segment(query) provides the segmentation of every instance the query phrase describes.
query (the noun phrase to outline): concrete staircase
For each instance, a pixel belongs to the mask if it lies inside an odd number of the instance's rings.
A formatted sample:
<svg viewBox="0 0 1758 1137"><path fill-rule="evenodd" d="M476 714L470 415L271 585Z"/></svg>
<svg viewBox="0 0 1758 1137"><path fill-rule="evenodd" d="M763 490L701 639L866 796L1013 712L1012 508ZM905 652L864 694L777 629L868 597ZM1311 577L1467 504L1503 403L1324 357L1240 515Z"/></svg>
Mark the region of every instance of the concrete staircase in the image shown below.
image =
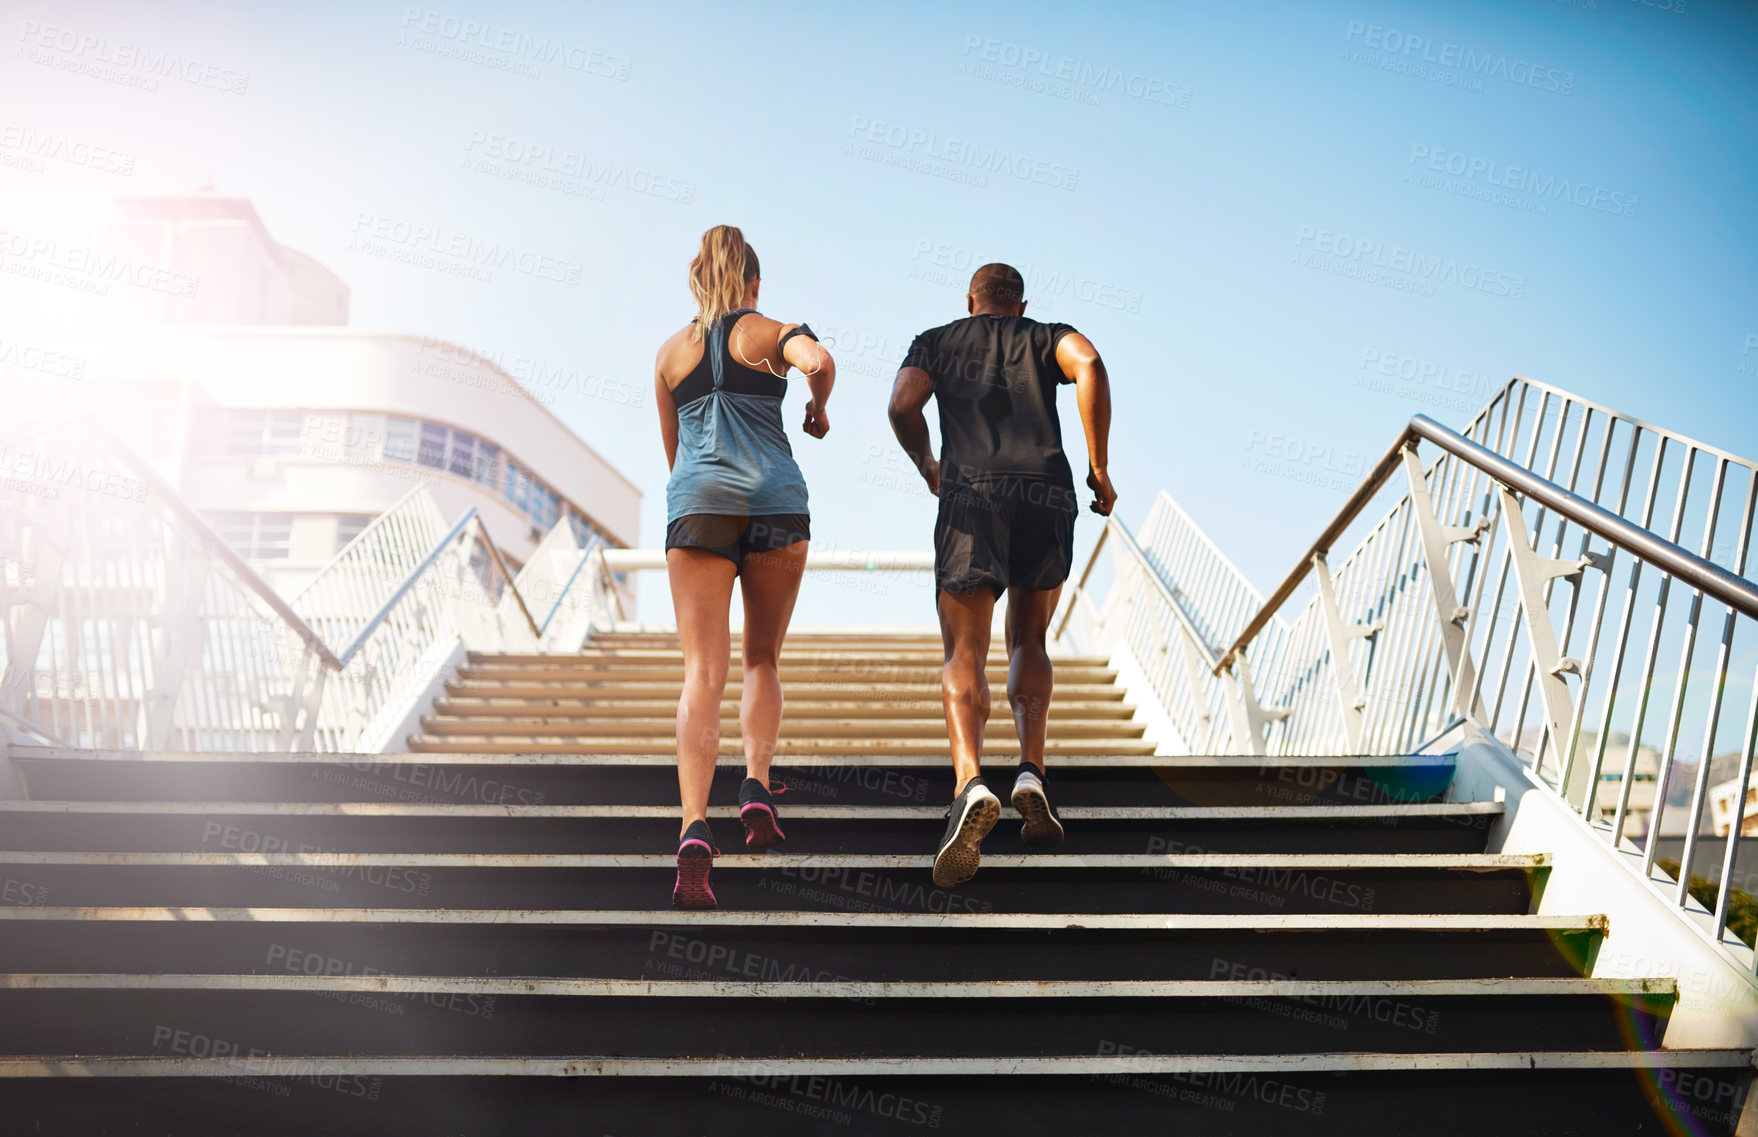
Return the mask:
<svg viewBox="0 0 1758 1137"><path fill-rule="evenodd" d="M1500 803L1449 801L1450 757L1264 758L1158 756L1103 660L1059 661L1050 787L1070 837L1051 852L1023 847L1010 810L986 844L982 872L959 890L936 890L928 869L952 787L938 702L938 641L916 636L793 636L782 664L790 704L777 766L788 845L768 856L743 855L737 819L736 666L715 793L718 913L669 909L676 792L671 733L681 662L671 636L602 635L581 656L472 657L402 755L151 754L14 749L29 798L0 805L0 1133L578 1133L1511 1134L1730 1133L1750 1072L1747 1051L1659 1049L1677 992L1671 979L1592 980L1603 917L1531 915L1550 860L1485 852ZM1016 750L1003 704L991 726L992 782L1004 798Z"/></svg>

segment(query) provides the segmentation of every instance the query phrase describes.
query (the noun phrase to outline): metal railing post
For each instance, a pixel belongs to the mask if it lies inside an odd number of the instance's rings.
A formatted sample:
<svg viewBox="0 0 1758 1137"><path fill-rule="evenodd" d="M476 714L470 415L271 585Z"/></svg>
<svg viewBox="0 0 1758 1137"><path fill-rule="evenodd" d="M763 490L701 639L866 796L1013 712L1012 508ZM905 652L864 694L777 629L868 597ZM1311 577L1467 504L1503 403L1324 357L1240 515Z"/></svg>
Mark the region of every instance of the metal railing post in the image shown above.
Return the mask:
<svg viewBox="0 0 1758 1137"><path fill-rule="evenodd" d="M1482 704L1465 626L1470 610L1460 604L1448 563L1448 548L1453 543L1479 541L1490 524L1486 517L1469 527L1443 526L1435 513L1427 486L1426 477L1413 446L1406 445L1401 452L1410 487L1410 499L1422 546L1452 684L1451 712L1456 715L1472 714L1482 719Z"/></svg>
<svg viewBox="0 0 1758 1137"><path fill-rule="evenodd" d="M143 697L140 717L140 745L144 750L167 749L175 724L177 702L192 658L199 658L205 638L205 624L202 609L207 581L214 568L213 557L203 555L197 558L186 575L167 573L185 589L181 601L159 621L160 642L155 646L152 684Z"/></svg>
<svg viewBox="0 0 1758 1137"><path fill-rule="evenodd" d="M1545 733L1557 751L1559 775L1569 757L1564 751L1574 734L1575 701L1563 676L1572 673L1581 677L1587 667L1582 660L1562 656L1545 597L1547 586L1552 580L1577 576L1594 565L1596 558L1558 559L1541 556L1534 548L1528 534L1520 502L1505 485L1498 490L1520 602L1545 715ZM1579 806L1574 795L1583 788L1559 783L1559 790L1570 803ZM1541 738L1535 749L1534 770L1541 768L1545 739Z"/></svg>
<svg viewBox="0 0 1758 1137"><path fill-rule="evenodd" d="M1352 754L1364 753L1364 711L1367 701L1358 688L1348 644L1356 638L1368 639L1378 635L1385 625L1383 620L1365 624L1344 624L1335 595L1334 582L1324 553L1315 552L1312 559L1324 620L1332 672L1337 691L1346 742Z"/></svg>

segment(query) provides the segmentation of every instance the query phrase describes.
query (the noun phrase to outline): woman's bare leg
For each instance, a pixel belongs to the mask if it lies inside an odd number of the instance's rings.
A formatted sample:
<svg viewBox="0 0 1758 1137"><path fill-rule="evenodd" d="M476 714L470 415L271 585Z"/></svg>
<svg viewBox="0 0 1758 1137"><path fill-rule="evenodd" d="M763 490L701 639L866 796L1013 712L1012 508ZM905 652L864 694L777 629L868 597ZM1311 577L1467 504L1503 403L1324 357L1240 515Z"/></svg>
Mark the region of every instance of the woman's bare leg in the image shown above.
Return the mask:
<svg viewBox="0 0 1758 1137"><path fill-rule="evenodd" d="M694 821L705 819L720 741L720 707L730 663L729 607L737 566L724 557L698 549L673 548L667 552L667 566L684 666L684 677L677 715L677 760L682 812L680 835Z"/></svg>
<svg viewBox="0 0 1758 1137"><path fill-rule="evenodd" d="M740 721L747 776L768 785L770 765L777 744L785 700L779 675L779 656L799 590L806 560L808 541L801 541L771 552L751 554L745 558L740 577L744 611L742 639L743 688Z"/></svg>

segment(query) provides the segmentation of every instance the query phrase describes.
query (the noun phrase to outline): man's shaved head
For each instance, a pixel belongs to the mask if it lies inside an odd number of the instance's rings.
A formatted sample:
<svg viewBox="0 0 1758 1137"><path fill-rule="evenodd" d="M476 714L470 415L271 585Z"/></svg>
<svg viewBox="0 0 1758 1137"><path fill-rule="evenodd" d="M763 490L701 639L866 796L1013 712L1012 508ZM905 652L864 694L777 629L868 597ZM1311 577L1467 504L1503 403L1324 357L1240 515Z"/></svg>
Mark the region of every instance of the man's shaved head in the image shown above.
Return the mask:
<svg viewBox="0 0 1758 1137"><path fill-rule="evenodd" d="M1024 298L1024 281L1019 271L1010 265L999 262L986 264L977 269L970 281L969 292L973 300L973 308L1011 307L1021 304Z"/></svg>

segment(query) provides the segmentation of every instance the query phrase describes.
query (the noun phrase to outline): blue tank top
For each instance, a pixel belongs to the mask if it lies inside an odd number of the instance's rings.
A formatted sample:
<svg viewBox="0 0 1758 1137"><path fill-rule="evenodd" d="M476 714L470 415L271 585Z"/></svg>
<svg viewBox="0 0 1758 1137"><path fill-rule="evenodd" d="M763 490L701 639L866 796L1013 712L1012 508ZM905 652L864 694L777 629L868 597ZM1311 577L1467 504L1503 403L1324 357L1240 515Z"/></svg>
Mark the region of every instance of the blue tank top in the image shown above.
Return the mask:
<svg viewBox="0 0 1758 1137"><path fill-rule="evenodd" d="M753 309L742 309L728 314L706 333L702 360L672 392L679 412L677 454L667 486L667 524L685 516L704 513L743 516L809 513L805 480L793 456L780 413L787 381L766 371L747 367L730 357L728 342L731 325Z"/></svg>

